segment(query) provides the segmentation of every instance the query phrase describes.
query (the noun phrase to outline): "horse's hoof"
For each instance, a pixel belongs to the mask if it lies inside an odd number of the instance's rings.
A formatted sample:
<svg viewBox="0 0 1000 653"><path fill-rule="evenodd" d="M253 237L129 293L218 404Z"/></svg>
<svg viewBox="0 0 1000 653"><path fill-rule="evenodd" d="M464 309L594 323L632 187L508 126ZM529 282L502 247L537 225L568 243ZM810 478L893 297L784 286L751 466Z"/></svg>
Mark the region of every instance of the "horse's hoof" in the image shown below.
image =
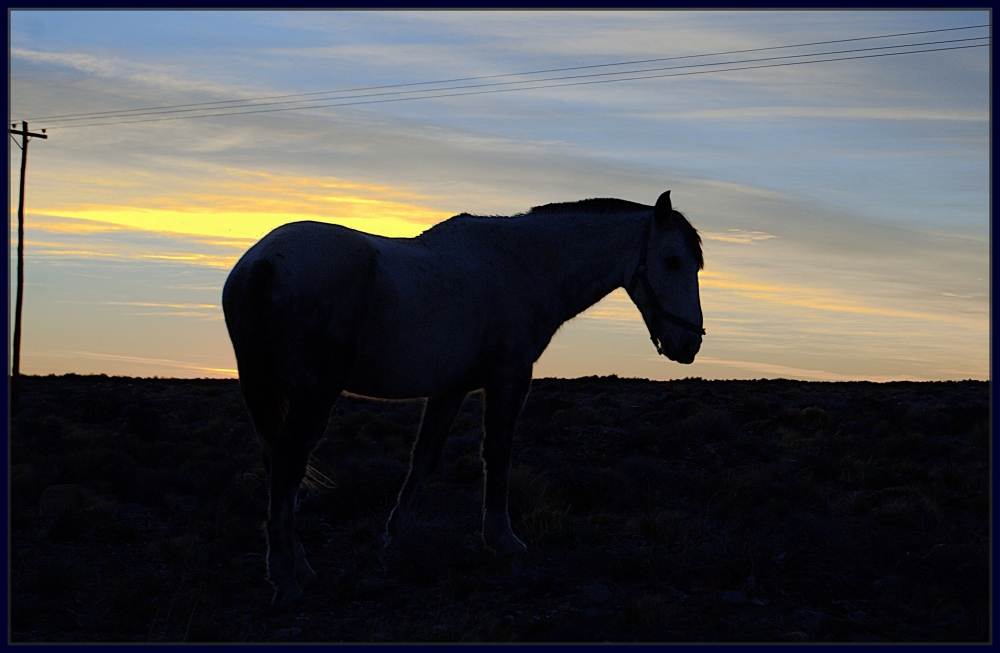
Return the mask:
<svg viewBox="0 0 1000 653"><path fill-rule="evenodd" d="M305 570L296 569L296 578L299 584L300 588L303 588L311 585L316 582L318 577L316 572L312 568L307 566Z"/></svg>
<svg viewBox="0 0 1000 653"><path fill-rule="evenodd" d="M526 552L528 547L511 533L491 541L484 538L484 543L487 549L498 555L507 556L512 556L522 554Z"/></svg>
<svg viewBox="0 0 1000 653"><path fill-rule="evenodd" d="M509 555L519 555L527 552L527 546L517 538L512 536L509 540L505 540L503 544L503 553Z"/></svg>
<svg viewBox="0 0 1000 653"><path fill-rule="evenodd" d="M290 605L302 598L303 592L301 588L297 586L290 588L276 588L271 602L272 606L279 607Z"/></svg>
<svg viewBox="0 0 1000 653"><path fill-rule="evenodd" d="M392 546L393 542L390 540L383 540L383 547L378 553L377 557L382 566L383 571L387 570L390 565L398 561L401 557L401 553L396 547Z"/></svg>

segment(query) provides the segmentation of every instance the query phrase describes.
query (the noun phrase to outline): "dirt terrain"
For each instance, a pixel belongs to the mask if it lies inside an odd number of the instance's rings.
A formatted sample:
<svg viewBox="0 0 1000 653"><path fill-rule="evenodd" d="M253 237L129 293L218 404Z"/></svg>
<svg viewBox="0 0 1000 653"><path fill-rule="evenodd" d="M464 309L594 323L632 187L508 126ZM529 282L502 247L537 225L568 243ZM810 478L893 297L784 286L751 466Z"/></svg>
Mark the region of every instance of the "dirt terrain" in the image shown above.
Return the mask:
<svg viewBox="0 0 1000 653"><path fill-rule="evenodd" d="M989 641L989 384L985 382L813 383L789 381L647 381L612 377L534 381L517 430L510 496L513 528L530 550L512 561L485 552L480 541L482 396L470 394L449 436L442 459L394 550L384 554L377 540L404 478L422 404L341 398L299 496L298 532L320 580L291 608L271 608L263 561L266 488L257 443L235 381L66 376L24 377L20 413L13 417L10 447L10 640L17 642L427 642L574 642L597 641L708 642L980 642Z"/></svg>

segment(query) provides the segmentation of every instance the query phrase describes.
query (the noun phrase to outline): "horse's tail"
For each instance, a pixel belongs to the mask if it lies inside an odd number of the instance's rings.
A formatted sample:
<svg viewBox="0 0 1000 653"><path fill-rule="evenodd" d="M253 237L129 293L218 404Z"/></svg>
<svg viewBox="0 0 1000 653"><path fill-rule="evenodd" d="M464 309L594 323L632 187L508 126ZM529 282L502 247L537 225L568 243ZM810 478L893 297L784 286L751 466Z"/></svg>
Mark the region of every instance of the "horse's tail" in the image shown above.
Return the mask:
<svg viewBox="0 0 1000 653"><path fill-rule="evenodd" d="M272 308L268 299L268 290L275 273L275 266L265 258L253 262L248 273L243 269L233 273L227 281L223 294L223 303L227 324L236 354L241 392L257 433L265 445L271 445L284 424L288 403L276 356L275 333L271 323Z"/></svg>

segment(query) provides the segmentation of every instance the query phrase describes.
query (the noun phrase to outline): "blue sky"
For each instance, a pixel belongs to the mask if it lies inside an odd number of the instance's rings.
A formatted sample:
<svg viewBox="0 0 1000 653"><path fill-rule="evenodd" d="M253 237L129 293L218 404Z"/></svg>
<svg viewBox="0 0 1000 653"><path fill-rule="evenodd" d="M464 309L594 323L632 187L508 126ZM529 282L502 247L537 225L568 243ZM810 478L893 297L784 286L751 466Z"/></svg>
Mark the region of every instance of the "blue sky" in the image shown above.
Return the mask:
<svg viewBox="0 0 1000 653"><path fill-rule="evenodd" d="M456 213L512 214L548 202L603 196L650 203L665 189L704 236L706 265L700 281L707 336L696 363L683 367L655 355L637 311L621 290L563 327L535 367L535 377L607 374L652 378L946 379L989 378L989 86L988 47L647 80L286 112L75 128L44 116L250 98L680 56L988 24L984 11L792 12L449 12L111 12L15 11L11 14L10 117L51 131L30 146L27 199L26 288L21 370L26 373L103 373L142 376L227 376L236 368L219 307L222 282L241 253L274 226L297 219L321 219L385 235L411 236ZM733 59L985 36L981 29L738 55ZM11 216L15 217L19 150L9 144Z"/></svg>

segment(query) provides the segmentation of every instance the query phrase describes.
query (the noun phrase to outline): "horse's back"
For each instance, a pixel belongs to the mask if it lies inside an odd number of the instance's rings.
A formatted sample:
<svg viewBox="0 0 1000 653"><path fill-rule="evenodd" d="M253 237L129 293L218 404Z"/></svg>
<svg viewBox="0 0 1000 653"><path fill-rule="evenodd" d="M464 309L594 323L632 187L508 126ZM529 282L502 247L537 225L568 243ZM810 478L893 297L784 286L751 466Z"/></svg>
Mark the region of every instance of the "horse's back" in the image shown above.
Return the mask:
<svg viewBox="0 0 1000 653"><path fill-rule="evenodd" d="M335 272L359 265L369 264L374 254L369 235L338 225L308 221L285 224L273 230L246 252L234 270L234 274L242 267L251 266L261 260L270 260L280 271L279 276L300 284L304 281L298 277L304 274L314 278L317 272ZM307 282L303 289L309 290Z"/></svg>
<svg viewBox="0 0 1000 653"><path fill-rule="evenodd" d="M246 252L231 272L223 291L223 306L228 316L230 310L237 311L257 294L266 292L269 302L287 304L279 308L295 312L315 310L320 306L310 305L311 300L327 306L338 297L349 299L352 294L356 295L373 275L376 253L367 235L341 226L315 222L298 222L285 225L272 231ZM259 286L262 270L267 270L267 287L255 288L255 281Z"/></svg>
<svg viewBox="0 0 1000 653"><path fill-rule="evenodd" d="M314 222L299 222L282 226L271 232L245 253L231 272L223 290L223 308L240 369L241 380L246 374L278 374L288 388L304 373L311 378L321 369L337 370L350 365L357 348L358 321L363 317L367 297L371 295L377 255L367 235L340 226Z"/></svg>

